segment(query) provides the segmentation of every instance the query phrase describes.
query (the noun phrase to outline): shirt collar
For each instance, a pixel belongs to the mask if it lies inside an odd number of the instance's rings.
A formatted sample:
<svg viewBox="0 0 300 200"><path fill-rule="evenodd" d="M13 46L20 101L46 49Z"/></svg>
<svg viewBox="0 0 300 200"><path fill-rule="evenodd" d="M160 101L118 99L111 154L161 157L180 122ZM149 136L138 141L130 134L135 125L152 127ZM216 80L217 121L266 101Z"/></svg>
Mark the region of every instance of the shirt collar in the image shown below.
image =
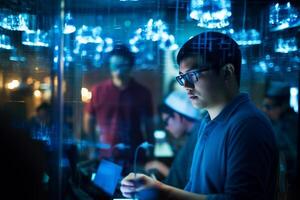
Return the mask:
<svg viewBox="0 0 300 200"><path fill-rule="evenodd" d="M218 122L227 121L228 119L233 113L242 103L250 101L249 95L246 93L241 93L235 97L234 98L232 101L227 104L215 119L211 120L210 119L209 115L208 113L205 117L205 120L208 122Z"/></svg>

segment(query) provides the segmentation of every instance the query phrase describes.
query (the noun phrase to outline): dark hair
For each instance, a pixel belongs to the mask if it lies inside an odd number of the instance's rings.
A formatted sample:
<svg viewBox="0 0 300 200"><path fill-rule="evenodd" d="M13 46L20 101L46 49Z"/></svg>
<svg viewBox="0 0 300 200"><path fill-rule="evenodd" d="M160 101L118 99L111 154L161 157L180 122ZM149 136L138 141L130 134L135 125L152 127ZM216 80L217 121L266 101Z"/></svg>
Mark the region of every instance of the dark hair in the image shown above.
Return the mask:
<svg viewBox="0 0 300 200"><path fill-rule="evenodd" d="M116 44L113 49L110 53L110 57L115 55L116 56L121 56L127 58L129 61L130 66L132 67L134 64L135 58L134 53L132 53L128 47L126 45L122 44Z"/></svg>
<svg viewBox="0 0 300 200"><path fill-rule="evenodd" d="M230 63L234 65L235 70L235 74L237 81L238 85L240 85L241 60L241 52L237 43L233 39L226 35L218 32L204 32L195 36L186 42L181 48L177 56L177 60L178 66L182 60L188 57L200 56L203 63L203 65L209 65L218 71L223 65Z"/></svg>

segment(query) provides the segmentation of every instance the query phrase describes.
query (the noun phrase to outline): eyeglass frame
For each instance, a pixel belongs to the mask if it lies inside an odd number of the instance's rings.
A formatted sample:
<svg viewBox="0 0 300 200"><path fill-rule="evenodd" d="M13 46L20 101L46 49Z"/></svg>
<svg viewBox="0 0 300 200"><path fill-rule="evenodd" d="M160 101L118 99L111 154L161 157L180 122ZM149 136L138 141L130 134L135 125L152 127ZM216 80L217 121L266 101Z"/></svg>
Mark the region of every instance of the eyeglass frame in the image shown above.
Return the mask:
<svg viewBox="0 0 300 200"><path fill-rule="evenodd" d="M173 116L171 114L167 114L167 116L164 120L162 117L162 123L164 127L168 126L169 121Z"/></svg>
<svg viewBox="0 0 300 200"><path fill-rule="evenodd" d="M185 85L185 81L186 81L191 85L195 85L193 84L199 80L199 76L200 76L202 72L207 71L211 69L210 67L206 67L206 68L196 70L188 72L184 74L181 74L175 77L177 82L179 83L179 85L183 86ZM188 75L190 74L194 75L195 79L196 80L192 80L192 78L189 79ZM184 79L184 81L181 80Z"/></svg>

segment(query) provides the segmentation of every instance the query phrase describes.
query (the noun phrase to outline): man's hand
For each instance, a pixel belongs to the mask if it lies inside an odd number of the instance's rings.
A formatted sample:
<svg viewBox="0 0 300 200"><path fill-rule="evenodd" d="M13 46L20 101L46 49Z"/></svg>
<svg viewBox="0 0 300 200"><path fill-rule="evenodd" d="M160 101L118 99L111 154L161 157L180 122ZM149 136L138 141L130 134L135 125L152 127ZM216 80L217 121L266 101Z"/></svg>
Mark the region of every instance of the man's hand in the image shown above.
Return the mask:
<svg viewBox="0 0 300 200"><path fill-rule="evenodd" d="M147 162L145 166L145 170L148 171L154 169L158 170L164 177L168 176L170 170L168 166L161 162L156 160L152 160L154 161Z"/></svg>
<svg viewBox="0 0 300 200"><path fill-rule="evenodd" d="M144 191L152 191L156 194L150 194L155 196L159 194L162 187L163 187L163 183L162 183L147 176L142 174L138 174L130 173L129 175L124 178L121 182L121 188L120 188L123 195L124 196L128 198L134 197L136 195L134 194L140 193Z"/></svg>

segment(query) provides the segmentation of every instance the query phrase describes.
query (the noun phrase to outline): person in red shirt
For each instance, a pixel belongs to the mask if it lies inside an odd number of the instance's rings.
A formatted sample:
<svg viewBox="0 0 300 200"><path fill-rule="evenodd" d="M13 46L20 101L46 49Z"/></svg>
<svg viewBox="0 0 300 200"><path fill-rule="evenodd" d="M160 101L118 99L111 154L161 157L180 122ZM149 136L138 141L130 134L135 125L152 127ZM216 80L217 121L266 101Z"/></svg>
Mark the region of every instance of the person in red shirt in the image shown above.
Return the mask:
<svg viewBox="0 0 300 200"><path fill-rule="evenodd" d="M91 134L96 134L99 138L99 142L111 145L110 149L100 151L100 157L122 157L121 159L132 161L135 148L144 141L153 142L153 112L152 95L148 89L135 81L130 75L131 70L134 65L134 55L125 45L117 45L110 54L109 61L109 65L111 73L111 78L103 81L95 85L92 89L92 98L85 110L85 121L84 128L86 133ZM119 149L118 152L114 150Z"/></svg>

